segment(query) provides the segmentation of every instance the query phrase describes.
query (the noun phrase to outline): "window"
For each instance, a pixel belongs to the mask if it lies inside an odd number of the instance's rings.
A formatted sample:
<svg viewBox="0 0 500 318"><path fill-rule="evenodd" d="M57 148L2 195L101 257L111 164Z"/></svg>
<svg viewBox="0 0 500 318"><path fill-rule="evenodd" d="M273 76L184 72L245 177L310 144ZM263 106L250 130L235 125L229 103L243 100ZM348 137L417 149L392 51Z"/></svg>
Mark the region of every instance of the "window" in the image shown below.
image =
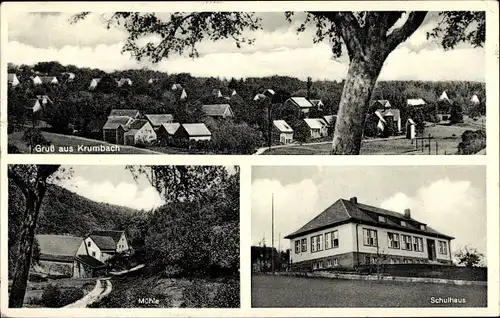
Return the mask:
<svg viewBox="0 0 500 318"><path fill-rule="evenodd" d="M377 240L377 231L375 230L368 229L364 229L364 245L369 246L374 246L376 247L378 243Z"/></svg>
<svg viewBox="0 0 500 318"><path fill-rule="evenodd" d="M401 226L402 226L406 227L407 225L406 221L401 220L403 221L401 221Z"/></svg>
<svg viewBox="0 0 500 318"><path fill-rule="evenodd" d="M445 241L438 241L439 245L439 254L446 255L447 255L447 242Z"/></svg>
<svg viewBox="0 0 500 318"><path fill-rule="evenodd" d="M90 247L91 245L91 241L88 241L87 246Z"/></svg>
<svg viewBox="0 0 500 318"><path fill-rule="evenodd" d="M298 254L300 253L300 240L296 240L295 243L295 253Z"/></svg>
<svg viewBox="0 0 500 318"><path fill-rule="evenodd" d="M404 263L407 264L409 263L409 260L408 259L404 259Z"/></svg>
<svg viewBox="0 0 500 318"><path fill-rule="evenodd" d="M423 239L419 237L413 237L413 250L418 252L422 252L423 250Z"/></svg>
<svg viewBox="0 0 500 318"><path fill-rule="evenodd" d="M386 221L386 217L384 216L379 215L378 217L378 221L381 222L385 223Z"/></svg>
<svg viewBox="0 0 500 318"><path fill-rule="evenodd" d="M412 237L408 235L402 235L402 241L403 241L402 245L402 249L410 251L412 250Z"/></svg>
<svg viewBox="0 0 500 318"><path fill-rule="evenodd" d="M399 249L400 247L400 243L399 234L388 232L388 238L389 248Z"/></svg>
<svg viewBox="0 0 500 318"><path fill-rule="evenodd" d="M339 246L339 244L338 231L334 231L326 233L325 234L325 250L328 249L335 248Z"/></svg>
<svg viewBox="0 0 500 318"><path fill-rule="evenodd" d="M92 251L92 256L95 257L96 256L96 252L94 251Z"/></svg>
<svg viewBox="0 0 500 318"><path fill-rule="evenodd" d="M324 248L322 247L323 239L323 235L317 235L311 237L311 252L315 252L320 251Z"/></svg>
<svg viewBox="0 0 500 318"><path fill-rule="evenodd" d="M371 263L374 264L378 263L377 262L376 258L374 257L371 258Z"/></svg>
<svg viewBox="0 0 500 318"><path fill-rule="evenodd" d="M330 249L332 248L331 243L332 243L331 239L332 233L330 232L326 233L325 234L325 250Z"/></svg>
<svg viewBox="0 0 500 318"><path fill-rule="evenodd" d="M306 252L307 250L307 238L303 238L301 241L302 247L302 252Z"/></svg>
<svg viewBox="0 0 500 318"><path fill-rule="evenodd" d="M323 249L322 245L323 241L323 237L322 235L318 235L317 237L316 246L317 251L321 251Z"/></svg>
<svg viewBox="0 0 500 318"><path fill-rule="evenodd" d="M420 229L425 231L426 230L426 226L423 224L421 224L420 227Z"/></svg>

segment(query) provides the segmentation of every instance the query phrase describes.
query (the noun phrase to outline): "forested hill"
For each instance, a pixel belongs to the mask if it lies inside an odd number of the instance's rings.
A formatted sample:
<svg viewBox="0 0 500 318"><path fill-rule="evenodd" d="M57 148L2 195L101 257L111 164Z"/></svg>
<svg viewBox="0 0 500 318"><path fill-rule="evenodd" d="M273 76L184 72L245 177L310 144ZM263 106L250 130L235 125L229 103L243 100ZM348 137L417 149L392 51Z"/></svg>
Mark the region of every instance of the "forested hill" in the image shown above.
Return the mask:
<svg viewBox="0 0 500 318"><path fill-rule="evenodd" d="M77 236L84 236L93 230L127 230L128 224L134 215L140 213L140 211L124 207L103 203L93 201L56 185L50 185L44 198L38 220L37 229L37 234L67 234ZM9 231L12 234L19 233L20 228L24 211L24 197L17 187L9 185Z"/></svg>

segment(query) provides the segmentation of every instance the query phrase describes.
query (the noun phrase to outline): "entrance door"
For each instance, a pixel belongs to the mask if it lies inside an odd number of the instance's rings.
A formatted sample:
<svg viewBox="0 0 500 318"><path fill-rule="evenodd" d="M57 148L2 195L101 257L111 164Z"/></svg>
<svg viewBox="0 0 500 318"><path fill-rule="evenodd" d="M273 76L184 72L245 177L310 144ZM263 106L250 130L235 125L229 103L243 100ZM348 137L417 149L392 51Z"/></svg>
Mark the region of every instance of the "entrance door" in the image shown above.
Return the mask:
<svg viewBox="0 0 500 318"><path fill-rule="evenodd" d="M433 261L436 260L436 253L435 240L429 239L427 239L427 246L428 256L429 260Z"/></svg>

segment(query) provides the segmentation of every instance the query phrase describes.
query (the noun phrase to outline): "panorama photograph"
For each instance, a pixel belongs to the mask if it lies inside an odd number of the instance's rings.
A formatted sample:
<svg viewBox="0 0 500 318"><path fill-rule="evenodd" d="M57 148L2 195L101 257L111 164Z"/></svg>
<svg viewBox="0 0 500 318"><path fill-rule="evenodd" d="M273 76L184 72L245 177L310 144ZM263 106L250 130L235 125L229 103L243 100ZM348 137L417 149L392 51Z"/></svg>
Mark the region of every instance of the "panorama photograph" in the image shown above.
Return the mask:
<svg viewBox="0 0 500 318"><path fill-rule="evenodd" d="M385 11L309 12L14 12L9 15L5 54L8 65L8 152L30 154L204 154L287 155L459 155L485 154L486 144L485 40L486 34L485 11Z"/></svg>

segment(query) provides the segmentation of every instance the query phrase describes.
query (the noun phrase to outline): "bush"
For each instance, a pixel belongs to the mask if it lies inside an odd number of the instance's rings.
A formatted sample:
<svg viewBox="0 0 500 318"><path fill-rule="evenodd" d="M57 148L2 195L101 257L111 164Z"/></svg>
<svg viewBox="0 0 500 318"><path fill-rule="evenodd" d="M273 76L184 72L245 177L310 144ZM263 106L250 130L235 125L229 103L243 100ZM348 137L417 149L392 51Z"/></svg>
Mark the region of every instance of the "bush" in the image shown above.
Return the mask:
<svg viewBox="0 0 500 318"><path fill-rule="evenodd" d="M56 286L49 284L45 289L42 295L40 300L40 304L46 307L51 308L59 308L65 306L74 302L82 298L84 294L82 290L76 288L72 288L66 289L62 291Z"/></svg>
<svg viewBox="0 0 500 318"><path fill-rule="evenodd" d="M210 307L210 298L209 296L210 292L207 286L205 286L200 280L196 280L185 289L183 294L184 302L185 307L192 308L205 308Z"/></svg>
<svg viewBox="0 0 500 318"><path fill-rule="evenodd" d="M41 297L40 302L43 306L51 308L54 308L61 307L59 304L60 295L60 291L59 288L51 284L49 284L45 289Z"/></svg>
<svg viewBox="0 0 500 318"><path fill-rule="evenodd" d="M457 155L467 155L474 154L478 152L486 147L486 133L481 130L476 131L466 130L462 135L462 142L460 142L458 146L458 150Z"/></svg>

